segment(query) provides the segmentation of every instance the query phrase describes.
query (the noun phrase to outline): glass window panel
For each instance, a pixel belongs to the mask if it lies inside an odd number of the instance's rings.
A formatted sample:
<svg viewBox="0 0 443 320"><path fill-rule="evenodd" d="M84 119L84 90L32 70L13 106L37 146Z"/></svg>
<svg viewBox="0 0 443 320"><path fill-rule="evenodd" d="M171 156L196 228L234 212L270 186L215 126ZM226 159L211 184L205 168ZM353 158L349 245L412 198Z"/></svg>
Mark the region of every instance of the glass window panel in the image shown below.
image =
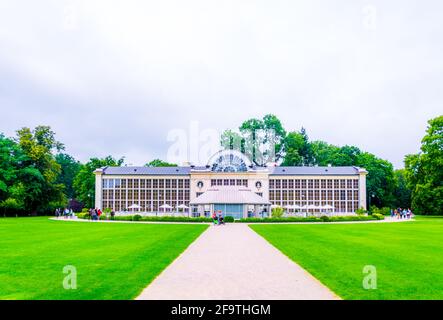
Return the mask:
<svg viewBox="0 0 443 320"><path fill-rule="evenodd" d="M321 182L321 188L324 189L326 188L326 180L322 179Z"/></svg>

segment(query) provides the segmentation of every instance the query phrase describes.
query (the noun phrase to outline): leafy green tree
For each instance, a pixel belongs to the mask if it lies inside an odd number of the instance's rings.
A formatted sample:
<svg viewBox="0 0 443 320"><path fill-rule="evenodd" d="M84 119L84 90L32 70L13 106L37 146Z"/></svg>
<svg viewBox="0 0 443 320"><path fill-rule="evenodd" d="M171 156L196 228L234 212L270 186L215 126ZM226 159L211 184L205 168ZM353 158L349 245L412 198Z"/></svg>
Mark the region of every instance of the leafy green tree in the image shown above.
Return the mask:
<svg viewBox="0 0 443 320"><path fill-rule="evenodd" d="M395 201L394 191L396 187L396 181L394 175L393 167L391 163L385 160L377 158L375 155L365 152L354 146L347 146L339 147L320 141L311 142L311 147L315 165L324 166L330 165L335 166L356 166L364 168L368 171L367 182L368 201L371 205L384 206L391 206Z"/></svg>
<svg viewBox="0 0 443 320"><path fill-rule="evenodd" d="M65 194L67 198L71 199L75 198L75 194L73 186L73 182L81 167L80 162L76 160L71 156L67 154L63 153L58 153L55 157L56 162L60 165L61 171L57 179L57 183L65 185Z"/></svg>
<svg viewBox="0 0 443 320"><path fill-rule="evenodd" d="M258 165L262 165L264 161L260 149L261 145L264 144L264 136L262 135L264 127L263 121L259 119L248 119L242 123L239 129L242 135L243 140L244 152L254 163Z"/></svg>
<svg viewBox="0 0 443 320"><path fill-rule="evenodd" d="M301 166L304 164L304 160L302 154L303 145L305 144L305 140L301 133L297 132L289 132L285 139L285 147L286 153L284 159L282 163L283 166Z"/></svg>
<svg viewBox="0 0 443 320"><path fill-rule="evenodd" d="M361 154L361 153L360 149L354 146L346 146L348 145L341 147L333 159L333 165L338 166L351 166L358 162L358 159Z"/></svg>
<svg viewBox="0 0 443 320"><path fill-rule="evenodd" d="M11 139L7 138L2 134L0 134L0 201L1 201L7 198L9 194L9 189L13 184L17 176L17 171L20 159L19 158L21 154L18 146L16 142Z"/></svg>
<svg viewBox="0 0 443 320"><path fill-rule="evenodd" d="M90 208L94 207L95 195L95 177L94 172L96 169L108 166L121 166L124 162L124 158L115 159L111 156L107 156L106 158L92 158L85 164L81 165L80 169L73 182L73 186L77 199L85 205L83 206Z"/></svg>
<svg viewBox="0 0 443 320"><path fill-rule="evenodd" d="M274 115L269 114L260 119L252 118L243 122L239 128L239 133L229 130L222 133L220 141L223 148L228 149L235 149L245 154L257 165L264 165L271 160L277 160L281 159L284 153L284 140L286 136L286 132L283 127L280 120Z"/></svg>
<svg viewBox="0 0 443 320"><path fill-rule="evenodd" d="M317 165L322 166L333 165L333 160L334 162L335 155L339 153L340 149L339 147L332 145L329 144L323 141L314 141L310 143L312 154L313 152L314 161Z"/></svg>
<svg viewBox="0 0 443 320"><path fill-rule="evenodd" d="M432 214L443 215L443 115L428 121L428 125L425 136L422 140L421 151L419 154L409 155L405 157L405 174L408 185L412 191L412 207L415 212L421 214Z"/></svg>
<svg viewBox="0 0 443 320"><path fill-rule="evenodd" d="M309 138L305 129L305 128L302 127L300 133L302 137L304 142L300 151L299 151L301 156L303 160L303 164L309 166L309 165L313 165L315 164L314 159L314 157L311 146L309 142Z"/></svg>
<svg viewBox="0 0 443 320"><path fill-rule="evenodd" d="M364 168L368 171L367 182L368 201L372 205L376 205L377 207L392 206L394 202L394 196L393 194L395 186L395 182L393 166L389 161L381 159L370 153L366 152L362 152L357 156L355 165Z"/></svg>
<svg viewBox="0 0 443 320"><path fill-rule="evenodd" d="M220 142L223 149L232 150L237 150L243 153L245 153L245 144L244 146L245 141L242 136L238 133L232 130L226 130L222 133Z"/></svg>
<svg viewBox="0 0 443 320"><path fill-rule="evenodd" d="M315 159L312 147L305 129L303 128L298 132L291 132L285 137L284 142L284 146L285 154L284 159L282 164L288 166L310 166L315 164Z"/></svg>
<svg viewBox="0 0 443 320"><path fill-rule="evenodd" d="M407 184L406 175L406 170L404 169L398 169L400 170L395 170L394 175L395 173L395 186L394 195L395 201L394 206L397 207L406 208L410 208L411 206L411 191Z"/></svg>
<svg viewBox="0 0 443 320"><path fill-rule="evenodd" d="M165 161L159 159L155 159L151 161L148 163L144 165L147 167L177 167L178 165L174 163L169 163Z"/></svg>
<svg viewBox="0 0 443 320"><path fill-rule="evenodd" d="M33 214L39 212L48 211L48 203L64 202L65 198L63 192L64 186L56 182L61 169L59 164L55 160L53 152L60 151L64 148L63 144L59 142L55 139L55 133L51 130L49 126L38 126L33 130L27 128L23 128L17 131L17 136L16 140L23 154L23 158L20 162L20 166L17 175L19 185L18 189L22 190L22 198L25 209Z"/></svg>
<svg viewBox="0 0 443 320"><path fill-rule="evenodd" d="M329 165L338 166L349 166L356 165L357 159L361 153L360 149L354 146L350 146L346 145L342 147L338 147L333 145L328 144L322 141L315 141L311 143L312 152L314 159L314 163L320 166L325 166Z"/></svg>
<svg viewBox="0 0 443 320"><path fill-rule="evenodd" d="M0 207L3 215L19 213L25 209L22 194L18 192L19 190L20 182L18 181L19 167L24 155L16 142L9 138L7 138L2 134L0 134Z"/></svg>
<svg viewBox="0 0 443 320"><path fill-rule="evenodd" d="M268 114L263 117L263 127L265 134L264 144L274 145L274 150L270 151L271 150L265 150L265 156L269 157L271 152L273 151L276 161L280 160L284 154L284 143L286 136L286 132L280 120L274 115Z"/></svg>

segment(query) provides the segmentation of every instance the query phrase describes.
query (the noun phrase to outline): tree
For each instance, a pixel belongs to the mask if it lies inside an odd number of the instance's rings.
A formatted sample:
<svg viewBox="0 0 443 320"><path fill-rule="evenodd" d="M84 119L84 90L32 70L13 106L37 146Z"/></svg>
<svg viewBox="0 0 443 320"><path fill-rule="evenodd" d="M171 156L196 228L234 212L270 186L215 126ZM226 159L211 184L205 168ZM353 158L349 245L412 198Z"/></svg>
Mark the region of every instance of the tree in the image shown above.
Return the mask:
<svg viewBox="0 0 443 320"><path fill-rule="evenodd" d="M310 166L315 164L315 160L311 144L310 144L308 136L305 129L303 128L298 132L290 132L284 140L284 146L285 154L284 159L282 164L288 166Z"/></svg>
<svg viewBox="0 0 443 320"><path fill-rule="evenodd" d="M370 153L366 152L362 152L357 157L354 165L364 168L368 171L367 182L367 187L368 203L370 200L371 204L379 207L388 206L392 206L394 202L394 193L395 183L393 166L389 161L381 159Z"/></svg>
<svg viewBox="0 0 443 320"><path fill-rule="evenodd" d="M268 114L263 117L263 128L265 132L265 137L264 144L268 144L274 146L274 150L265 150L265 156L269 157L272 156L271 151L275 157L275 161L279 160L283 157L284 153L284 141L286 137L286 132L282 125L281 121L274 115Z"/></svg>
<svg viewBox="0 0 443 320"><path fill-rule="evenodd" d="M151 161L148 163L144 165L147 167L177 167L178 165L174 163L169 163L165 161L159 159L155 159Z"/></svg>
<svg viewBox="0 0 443 320"><path fill-rule="evenodd" d="M60 166L55 160L53 152L63 150L64 146L55 139L55 133L51 130L49 126L38 126L33 130L25 127L17 131L17 136L16 140L23 154L23 156L18 169L17 176L19 182L17 188L22 190L22 197L24 205L24 209L34 214L38 212L49 210L48 203L63 203L65 199L63 192L64 186L56 182L61 170Z"/></svg>
<svg viewBox="0 0 443 320"><path fill-rule="evenodd" d="M398 169L400 170L395 170L394 175L395 173L395 188L394 192L395 204L394 202L395 207L408 208L412 207L411 206L411 191L407 184L406 175L406 170L404 169Z"/></svg>
<svg viewBox="0 0 443 320"><path fill-rule="evenodd" d="M289 132L285 139L285 147L286 153L284 159L282 163L283 166L301 166L304 164L303 157L301 151L304 147L305 141L303 136L298 132Z"/></svg>
<svg viewBox="0 0 443 320"><path fill-rule="evenodd" d="M57 179L57 183L65 185L65 194L67 198L71 199L75 198L75 194L73 186L73 182L81 167L81 164L71 156L67 154L63 153L58 153L55 157L56 162L60 165L61 171Z"/></svg>
<svg viewBox="0 0 443 320"><path fill-rule="evenodd" d="M98 158L92 158L85 164L81 165L80 169L73 182L73 185L76 196L77 199L83 203L85 207L91 208L94 207L95 195L95 177L94 172L96 169L108 166L121 166L124 162L124 158L115 159L111 156L106 156L108 157L100 159Z"/></svg>
<svg viewBox="0 0 443 320"><path fill-rule="evenodd" d="M220 141L222 147L226 149L232 149L240 151L249 157L254 164L262 166L271 161L277 161L282 158L284 151L284 140L286 136L286 132L283 127L280 120L274 115L269 114L260 119L252 118L243 122L239 128L239 133L231 130L227 130L222 133Z"/></svg>
<svg viewBox="0 0 443 320"><path fill-rule="evenodd" d="M333 165L333 162L335 162L336 155L340 153L340 148L336 146L327 143L323 141L314 141L312 142L311 143L311 150L313 154L314 160L315 163L320 166L324 166Z"/></svg>
<svg viewBox="0 0 443 320"><path fill-rule="evenodd" d="M9 195L9 189L13 184L17 176L17 171L21 153L19 148L16 142L11 139L7 138L2 134L0 134L0 201L5 200Z"/></svg>
<svg viewBox="0 0 443 320"><path fill-rule="evenodd" d="M244 152L256 165L260 165L264 164L265 160L263 158L260 150L260 146L264 143L264 136L263 132L264 126L262 120L257 119L253 118L255 119L250 119L243 122L239 129L242 135L244 148Z"/></svg>
<svg viewBox="0 0 443 320"><path fill-rule="evenodd" d="M432 214L443 215L443 115L428 121L428 126L424 138L422 139L421 152L417 154L405 156L405 174L408 186L412 191L412 207L415 212L421 214Z"/></svg>
<svg viewBox="0 0 443 320"><path fill-rule="evenodd" d="M314 159L314 155L313 155L311 146L309 142L309 138L305 129L305 128L302 127L300 133L303 139L303 143L300 150L299 151L301 156L303 160L303 165L307 165L308 166L313 165L315 164Z"/></svg>
<svg viewBox="0 0 443 320"><path fill-rule="evenodd" d="M395 202L394 191L396 187L396 183L392 164L385 160L377 158L375 155L365 152L354 146L350 146L346 145L342 147L334 146L322 141L315 141L310 144L314 164L322 166L332 165L333 166L356 166L364 168L368 171L367 182L368 202L371 201L371 205L384 206L390 206Z"/></svg>
<svg viewBox="0 0 443 320"><path fill-rule="evenodd" d="M244 146L245 141L242 136L238 133L232 130L226 130L222 133L220 142L223 149L230 150L237 150L243 153L245 153L245 144Z"/></svg>

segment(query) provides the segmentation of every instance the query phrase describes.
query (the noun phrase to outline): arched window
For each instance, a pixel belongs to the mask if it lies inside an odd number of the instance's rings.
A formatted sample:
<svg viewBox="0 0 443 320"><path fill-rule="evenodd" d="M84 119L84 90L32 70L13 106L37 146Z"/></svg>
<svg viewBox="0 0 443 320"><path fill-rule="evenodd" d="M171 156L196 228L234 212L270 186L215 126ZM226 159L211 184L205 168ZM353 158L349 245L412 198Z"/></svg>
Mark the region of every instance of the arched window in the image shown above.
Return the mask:
<svg viewBox="0 0 443 320"><path fill-rule="evenodd" d="M223 150L211 157L208 164L213 172L244 172L248 171L248 167L252 164L251 163L248 158L243 154L238 151L232 150Z"/></svg>

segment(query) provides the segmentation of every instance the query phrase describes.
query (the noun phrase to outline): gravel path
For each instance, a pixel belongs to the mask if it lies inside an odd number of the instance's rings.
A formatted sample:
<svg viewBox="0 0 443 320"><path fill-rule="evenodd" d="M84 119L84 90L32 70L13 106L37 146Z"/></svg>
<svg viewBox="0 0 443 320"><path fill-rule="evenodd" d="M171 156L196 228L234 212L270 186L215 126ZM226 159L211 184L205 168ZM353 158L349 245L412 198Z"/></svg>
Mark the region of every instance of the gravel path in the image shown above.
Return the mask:
<svg viewBox="0 0 443 320"><path fill-rule="evenodd" d="M230 224L223 226L212 226L206 231L181 255L154 280L141 294L137 299L158 300L169 299L173 300L212 299L217 300L224 299L228 300L243 299L253 300L268 299L341 299L311 275L272 246L265 240L244 224Z"/></svg>

